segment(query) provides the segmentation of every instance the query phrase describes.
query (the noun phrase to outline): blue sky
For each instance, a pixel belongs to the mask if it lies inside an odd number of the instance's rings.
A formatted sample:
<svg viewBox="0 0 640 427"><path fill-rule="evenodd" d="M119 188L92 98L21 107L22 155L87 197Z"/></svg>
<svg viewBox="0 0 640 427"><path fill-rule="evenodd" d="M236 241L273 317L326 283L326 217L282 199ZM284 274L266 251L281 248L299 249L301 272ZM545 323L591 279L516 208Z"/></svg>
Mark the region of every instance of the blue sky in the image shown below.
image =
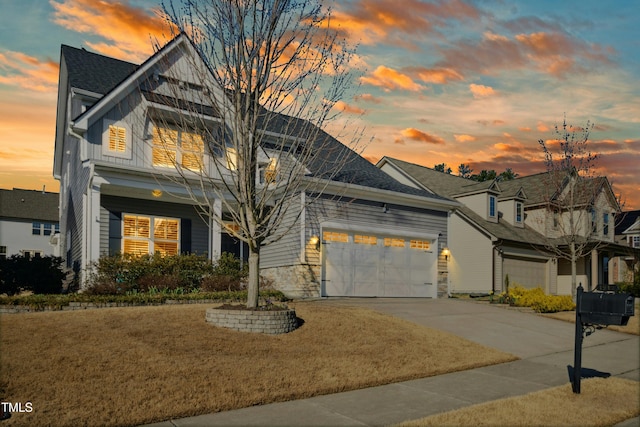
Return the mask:
<svg viewBox="0 0 640 427"><path fill-rule="evenodd" d="M521 175L544 171L538 139L551 139L553 127L566 116L570 124L583 127L589 120L595 124L591 137L593 151L600 154L599 172L607 175L618 193L626 200L625 209L640 207L640 2L629 0L606 2L593 0L537 1L481 0L476 1L354 0L336 2L334 23L339 23L353 43L359 43L358 61L364 71L359 81L359 97L344 99L344 117L365 129L367 140L372 139L363 155L374 162L386 155L431 167L443 161L455 171L460 163L470 164L475 173L483 169L505 170L508 166ZM152 53L149 35L160 32L161 23L153 11L160 2L147 0L113 1L85 0L0 0L0 187L59 189L51 175L55 126L58 63L61 43L139 63Z"/></svg>

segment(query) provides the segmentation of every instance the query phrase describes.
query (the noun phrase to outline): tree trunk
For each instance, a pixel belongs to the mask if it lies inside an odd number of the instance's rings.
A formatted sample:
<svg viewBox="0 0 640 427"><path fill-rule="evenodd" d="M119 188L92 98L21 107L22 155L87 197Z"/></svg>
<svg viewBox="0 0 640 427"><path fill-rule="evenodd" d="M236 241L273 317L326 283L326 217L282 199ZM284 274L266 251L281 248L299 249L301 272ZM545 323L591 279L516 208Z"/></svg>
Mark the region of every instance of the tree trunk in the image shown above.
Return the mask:
<svg viewBox="0 0 640 427"><path fill-rule="evenodd" d="M253 248L249 244L250 248L249 259L248 258L249 270L248 285L247 289L248 293L247 300L247 308L255 308L258 306L259 288L259 272L260 248Z"/></svg>

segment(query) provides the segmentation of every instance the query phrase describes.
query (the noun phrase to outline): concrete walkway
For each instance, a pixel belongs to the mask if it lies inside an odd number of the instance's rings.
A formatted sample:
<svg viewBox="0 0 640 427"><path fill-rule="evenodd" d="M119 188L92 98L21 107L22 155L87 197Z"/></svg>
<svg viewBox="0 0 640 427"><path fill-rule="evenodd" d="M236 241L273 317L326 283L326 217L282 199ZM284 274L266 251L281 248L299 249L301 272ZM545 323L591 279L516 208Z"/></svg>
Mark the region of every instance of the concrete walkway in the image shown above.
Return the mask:
<svg viewBox="0 0 640 427"><path fill-rule="evenodd" d="M422 325L447 331L475 342L517 355L521 360L513 362L428 378L287 402L266 405L157 423L155 427L210 426L380 426L393 424L484 402L528 393L569 383L567 365L573 365L574 329L573 324L491 305L453 299L430 300L410 299L359 298L320 300L317 304L335 304L365 306ZM582 367L633 380L640 381L640 337L606 330L600 330L585 338L583 345ZM634 418L618 425L623 427L640 426L640 418Z"/></svg>

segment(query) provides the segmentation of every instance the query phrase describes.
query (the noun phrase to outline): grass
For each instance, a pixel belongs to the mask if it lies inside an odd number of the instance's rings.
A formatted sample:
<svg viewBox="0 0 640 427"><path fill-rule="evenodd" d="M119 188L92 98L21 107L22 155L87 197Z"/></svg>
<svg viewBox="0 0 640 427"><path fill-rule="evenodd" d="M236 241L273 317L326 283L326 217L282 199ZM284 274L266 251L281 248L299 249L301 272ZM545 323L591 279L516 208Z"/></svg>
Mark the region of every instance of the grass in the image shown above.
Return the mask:
<svg viewBox="0 0 640 427"><path fill-rule="evenodd" d="M133 425L314 396L424 377L514 360L514 356L476 344L455 336L362 308L324 306L311 303L296 303L297 316L305 320L301 328L289 334L273 336L244 333L214 327L204 321L207 304L118 308L80 311L13 314L0 317L0 399L4 402L32 402L32 413L16 413L2 425Z"/></svg>
<svg viewBox="0 0 640 427"><path fill-rule="evenodd" d="M636 335L640 335L640 304L636 303L635 306L635 315L629 318L628 324L624 326L620 326L612 325L608 326L607 329ZM556 319L575 323L576 314L574 309L574 311L569 311L554 313L544 314L544 316Z"/></svg>
<svg viewBox="0 0 640 427"><path fill-rule="evenodd" d="M611 426L628 419L640 415L640 406L638 402L639 382L618 378L593 378L581 381L581 394L573 394L570 384L524 395L476 405L400 424L398 427L455 426L463 427L490 426L520 426L524 427L551 426Z"/></svg>

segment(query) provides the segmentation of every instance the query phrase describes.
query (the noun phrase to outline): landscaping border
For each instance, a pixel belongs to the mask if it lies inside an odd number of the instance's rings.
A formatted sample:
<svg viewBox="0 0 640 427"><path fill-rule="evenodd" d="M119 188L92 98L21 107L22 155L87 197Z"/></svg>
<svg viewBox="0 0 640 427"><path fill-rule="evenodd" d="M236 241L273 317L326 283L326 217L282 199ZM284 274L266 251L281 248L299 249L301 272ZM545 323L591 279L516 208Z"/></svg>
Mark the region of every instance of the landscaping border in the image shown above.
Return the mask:
<svg viewBox="0 0 640 427"><path fill-rule="evenodd" d="M239 331L269 334L282 334L290 332L294 330L298 327L298 320L294 309L258 310L230 309L226 308L207 308L205 320L212 325Z"/></svg>

